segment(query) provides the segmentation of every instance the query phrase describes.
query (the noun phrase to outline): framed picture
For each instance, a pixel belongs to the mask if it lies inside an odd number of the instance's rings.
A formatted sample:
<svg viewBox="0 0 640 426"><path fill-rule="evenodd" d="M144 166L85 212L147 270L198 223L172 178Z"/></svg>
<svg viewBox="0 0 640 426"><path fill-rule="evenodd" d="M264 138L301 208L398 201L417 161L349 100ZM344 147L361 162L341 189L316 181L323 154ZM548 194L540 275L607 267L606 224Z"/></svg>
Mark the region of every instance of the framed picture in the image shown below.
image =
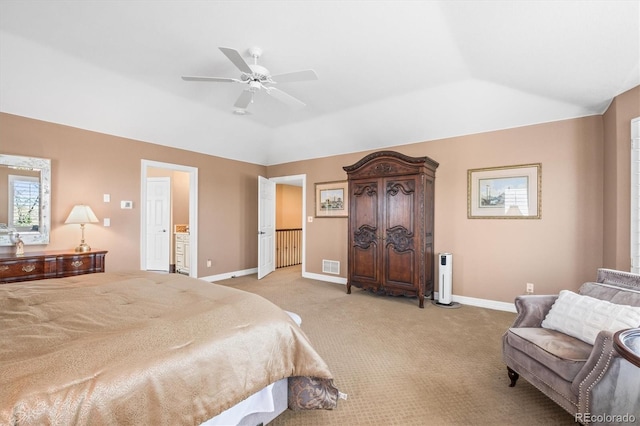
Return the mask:
<svg viewBox="0 0 640 426"><path fill-rule="evenodd" d="M315 183L315 217L348 217L348 185L347 181L338 181L334 182Z"/></svg>
<svg viewBox="0 0 640 426"><path fill-rule="evenodd" d="M473 219L541 219L541 163L468 170L468 192L467 196L468 212L468 218Z"/></svg>

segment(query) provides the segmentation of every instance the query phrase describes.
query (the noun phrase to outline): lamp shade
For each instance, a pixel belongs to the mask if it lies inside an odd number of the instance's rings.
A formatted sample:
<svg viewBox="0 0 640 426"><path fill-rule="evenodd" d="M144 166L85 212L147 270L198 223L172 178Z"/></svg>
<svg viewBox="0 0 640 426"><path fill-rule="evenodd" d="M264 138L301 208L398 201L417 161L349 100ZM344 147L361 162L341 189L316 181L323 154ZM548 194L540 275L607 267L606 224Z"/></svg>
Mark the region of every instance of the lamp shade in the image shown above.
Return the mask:
<svg viewBox="0 0 640 426"><path fill-rule="evenodd" d="M76 224L97 223L98 219L90 207L86 205L75 205L69 215L64 224Z"/></svg>

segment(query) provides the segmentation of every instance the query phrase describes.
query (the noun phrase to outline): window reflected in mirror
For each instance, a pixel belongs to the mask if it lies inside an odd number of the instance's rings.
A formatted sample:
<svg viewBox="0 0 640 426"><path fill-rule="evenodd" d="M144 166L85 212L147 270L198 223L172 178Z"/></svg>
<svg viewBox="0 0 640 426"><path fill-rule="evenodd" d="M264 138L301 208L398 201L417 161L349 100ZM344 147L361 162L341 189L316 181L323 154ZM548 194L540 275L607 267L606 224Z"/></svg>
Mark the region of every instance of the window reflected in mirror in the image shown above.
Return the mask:
<svg viewBox="0 0 640 426"><path fill-rule="evenodd" d="M49 243L50 214L51 166L51 160L34 157L28 157L0 154L0 246L8 246L13 245L10 238L11 233L18 232L24 244L40 245Z"/></svg>
<svg viewBox="0 0 640 426"><path fill-rule="evenodd" d="M29 170L25 172L37 173L39 176L34 176L16 175L12 174L8 175L9 200L8 205L8 210L9 226L15 229L19 232L32 231L38 231L40 219L40 186L39 171L33 171Z"/></svg>

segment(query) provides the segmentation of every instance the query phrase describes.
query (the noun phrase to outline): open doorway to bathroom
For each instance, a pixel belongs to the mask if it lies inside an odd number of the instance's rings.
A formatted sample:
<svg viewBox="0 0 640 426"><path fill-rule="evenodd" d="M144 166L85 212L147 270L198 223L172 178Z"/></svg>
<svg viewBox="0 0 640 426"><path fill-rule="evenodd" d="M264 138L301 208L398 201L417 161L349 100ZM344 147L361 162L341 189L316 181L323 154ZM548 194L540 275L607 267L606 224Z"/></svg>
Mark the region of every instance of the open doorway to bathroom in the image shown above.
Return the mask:
<svg viewBox="0 0 640 426"><path fill-rule="evenodd" d="M147 160L142 160L141 175L141 231L140 248L141 270L151 270L182 273L197 278L197 168L169 163L164 163Z"/></svg>

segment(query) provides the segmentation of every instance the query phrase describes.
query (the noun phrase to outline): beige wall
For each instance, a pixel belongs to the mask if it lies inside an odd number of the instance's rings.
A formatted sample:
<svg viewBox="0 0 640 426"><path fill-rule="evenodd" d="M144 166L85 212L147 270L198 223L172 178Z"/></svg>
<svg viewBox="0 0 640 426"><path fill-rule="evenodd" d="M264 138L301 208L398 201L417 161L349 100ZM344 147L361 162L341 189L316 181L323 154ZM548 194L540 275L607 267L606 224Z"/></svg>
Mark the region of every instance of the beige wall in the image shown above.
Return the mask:
<svg viewBox="0 0 640 426"><path fill-rule="evenodd" d="M52 178L51 243L47 246L26 246L25 251L71 249L78 244L80 237L79 227L63 224L73 204L85 203L90 205L100 220L105 217L111 218L111 227L106 228L99 224L86 226L86 240L92 247L109 250L106 260L106 270L140 269L140 184L142 159L174 164L197 167L199 176L199 212L198 269L199 277L253 268L257 266L257 176L266 174L265 167L78 129L7 114L0 112L0 153L50 158L52 162ZM130 210L120 210L120 200L133 200L134 208ZM103 203L104 193L111 194L111 203ZM206 259L212 259L212 268L206 268ZM10 247L0 247L1 252L11 251Z"/></svg>
<svg viewBox="0 0 640 426"><path fill-rule="evenodd" d="M297 229L302 228L302 188L297 186L278 184L276 186L276 229Z"/></svg>
<svg viewBox="0 0 640 426"><path fill-rule="evenodd" d="M639 87L616 98L604 116L595 116L407 145L391 148L408 155L430 157L441 163L436 174L435 222L436 253L445 251L454 253L453 294L512 303L515 295L523 293L526 282L534 282L536 293L554 293L564 288L577 289L580 283L594 278L596 268L604 266L628 269L628 193L628 147L630 118L640 115ZM27 250L74 248L79 238L79 228L63 224L71 206L77 203L89 203L100 218L111 217L112 226L87 225L87 240L93 247L108 249L107 270L139 269L140 212L139 208L141 159L198 167L199 173L199 276L208 276L257 267L257 175L277 177L306 174L306 209L309 216L314 212L314 183L347 179L342 166L353 164L369 152L362 152L265 167L62 126L7 114L0 114L0 153L52 158L52 225L51 244L46 247L27 246ZM467 218L467 169L542 162L542 220L496 220ZM346 277L347 249L347 220L343 218L314 218L313 223L305 223L307 239L307 272L321 274L321 259L341 261L341 276ZM120 210L118 200L134 200L134 210ZM112 203L102 202L102 193L111 193ZM214 260L211 268L205 267L208 258Z"/></svg>
<svg viewBox="0 0 640 426"><path fill-rule="evenodd" d="M509 302L518 294L523 293L527 282L535 283L536 293L553 293L562 288L576 288L580 283L594 278L596 268L602 265L602 233L603 213L602 206L603 168L602 117L591 117L401 146L392 149L413 156L428 156L440 163L436 176L435 217L435 252L453 252L454 277L453 292L458 295ZM467 219L467 169L542 162L542 220L509 220ZM347 249L347 219L315 218L313 223L307 223L307 250L306 267L308 272L321 273L321 259L341 260L341 275L346 276ZM307 174L307 212L313 212L313 183L347 179L342 166L353 164L367 153L363 152L268 167L269 176Z"/></svg>
<svg viewBox="0 0 640 426"><path fill-rule="evenodd" d="M640 116L640 86L623 93L615 98L603 116L604 128L604 200L604 253L603 266L612 269L630 270L630 125L630 120Z"/></svg>

